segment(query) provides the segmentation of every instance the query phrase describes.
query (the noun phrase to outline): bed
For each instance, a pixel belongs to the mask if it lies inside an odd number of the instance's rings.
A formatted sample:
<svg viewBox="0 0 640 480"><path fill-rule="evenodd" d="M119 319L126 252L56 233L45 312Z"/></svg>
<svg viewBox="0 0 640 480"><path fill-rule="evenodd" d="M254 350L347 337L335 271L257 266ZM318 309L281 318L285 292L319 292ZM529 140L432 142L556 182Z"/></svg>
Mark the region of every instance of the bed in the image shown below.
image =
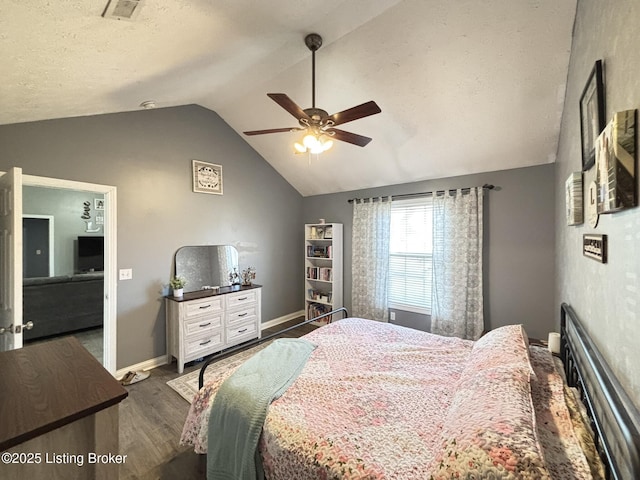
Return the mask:
<svg viewBox="0 0 640 480"><path fill-rule="evenodd" d="M638 412L613 376L570 307L563 304L561 355L565 365L564 371L545 348L529 346L525 331L519 324L493 330L476 342L439 336L365 319L347 318L333 322L303 337L317 346L301 372L285 393L270 405L257 446L267 479L366 478L426 479L463 478L522 478L539 479L640 478L640 425ZM206 453L209 447L208 423L212 404L225 376L203 387L192 403L180 443L192 445L197 453Z"/></svg>

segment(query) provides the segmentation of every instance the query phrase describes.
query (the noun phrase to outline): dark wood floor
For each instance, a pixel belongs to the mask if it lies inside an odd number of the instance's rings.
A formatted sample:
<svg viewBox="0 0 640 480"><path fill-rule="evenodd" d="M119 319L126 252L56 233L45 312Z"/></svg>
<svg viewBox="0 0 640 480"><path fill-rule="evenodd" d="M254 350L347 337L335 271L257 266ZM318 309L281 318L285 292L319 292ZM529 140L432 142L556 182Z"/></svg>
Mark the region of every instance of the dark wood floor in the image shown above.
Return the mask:
<svg viewBox="0 0 640 480"><path fill-rule="evenodd" d="M120 405L120 453L127 456L126 463L120 467L120 479L128 480L133 479L178 479L185 480L206 478L206 456L195 454L191 448L178 444L184 422L189 409L189 404L165 383L178 376L175 362L171 365L166 365L152 370L150 378L128 387L129 395ZM285 337L298 337L316 328L311 325L306 325L281 335ZM263 337L304 320L296 319L263 332ZM186 366L183 374L200 369L201 363Z"/></svg>

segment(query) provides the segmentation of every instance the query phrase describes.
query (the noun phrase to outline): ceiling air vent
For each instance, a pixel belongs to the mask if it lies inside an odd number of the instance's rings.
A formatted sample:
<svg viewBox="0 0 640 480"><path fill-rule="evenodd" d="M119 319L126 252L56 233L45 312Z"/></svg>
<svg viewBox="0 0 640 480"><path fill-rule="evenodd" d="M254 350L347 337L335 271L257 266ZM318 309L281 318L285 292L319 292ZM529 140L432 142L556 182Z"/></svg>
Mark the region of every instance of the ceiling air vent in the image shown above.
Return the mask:
<svg viewBox="0 0 640 480"><path fill-rule="evenodd" d="M130 21L135 20L142 5L142 0L110 0L102 16L108 18L119 20L128 20Z"/></svg>

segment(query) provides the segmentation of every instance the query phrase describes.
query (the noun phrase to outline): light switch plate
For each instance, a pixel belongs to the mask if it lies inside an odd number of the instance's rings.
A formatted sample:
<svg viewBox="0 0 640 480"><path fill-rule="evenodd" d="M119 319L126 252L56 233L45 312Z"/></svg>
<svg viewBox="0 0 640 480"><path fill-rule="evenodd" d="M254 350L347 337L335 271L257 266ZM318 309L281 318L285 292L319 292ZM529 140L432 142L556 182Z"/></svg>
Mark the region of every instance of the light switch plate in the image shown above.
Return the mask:
<svg viewBox="0 0 640 480"><path fill-rule="evenodd" d="M119 272L119 280L128 280L132 279L132 269L128 268L130 269L120 269Z"/></svg>

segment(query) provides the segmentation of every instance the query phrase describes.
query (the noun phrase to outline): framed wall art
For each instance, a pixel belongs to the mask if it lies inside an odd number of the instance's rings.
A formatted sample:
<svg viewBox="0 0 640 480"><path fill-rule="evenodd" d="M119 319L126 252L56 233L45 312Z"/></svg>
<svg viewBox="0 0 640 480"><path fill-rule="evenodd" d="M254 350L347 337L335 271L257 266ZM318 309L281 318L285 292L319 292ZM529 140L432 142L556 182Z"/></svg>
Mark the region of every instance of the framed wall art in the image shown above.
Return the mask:
<svg viewBox="0 0 640 480"><path fill-rule="evenodd" d="M216 194L221 195L223 194L223 185L222 166L197 160L192 160L193 186L193 192L200 193Z"/></svg>
<svg viewBox="0 0 640 480"><path fill-rule="evenodd" d="M583 255L593 259L601 263L607 263L607 235L585 234L583 236Z"/></svg>
<svg viewBox="0 0 640 480"><path fill-rule="evenodd" d="M566 211L567 225L578 225L583 223L583 185L582 172L577 172L571 174L565 183L566 203Z"/></svg>
<svg viewBox="0 0 640 480"><path fill-rule="evenodd" d="M595 143L598 136L605 126L604 90L602 60L597 60L581 96L580 101L581 140L582 148L582 170L585 171L591 168L595 162Z"/></svg>
<svg viewBox="0 0 640 480"><path fill-rule="evenodd" d="M636 205L636 177L635 173L636 155L636 109L616 113L613 118L598 137L596 143L596 182L598 187L597 194L597 210L599 214L613 212Z"/></svg>

